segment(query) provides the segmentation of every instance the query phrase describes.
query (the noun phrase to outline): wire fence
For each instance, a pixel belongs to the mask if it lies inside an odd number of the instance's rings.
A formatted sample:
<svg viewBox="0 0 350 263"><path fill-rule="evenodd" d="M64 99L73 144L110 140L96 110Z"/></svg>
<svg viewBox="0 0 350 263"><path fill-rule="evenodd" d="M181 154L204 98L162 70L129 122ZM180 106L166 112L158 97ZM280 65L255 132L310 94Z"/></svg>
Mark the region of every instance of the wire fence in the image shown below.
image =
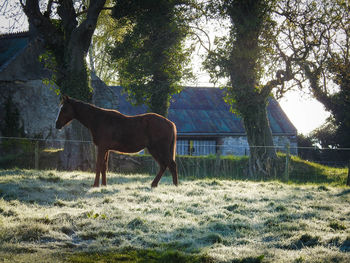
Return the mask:
<svg viewBox="0 0 350 263"><path fill-rule="evenodd" d="M245 179L249 178L248 162L250 151L255 148L263 148L263 146L229 145L222 145L203 142L196 145L179 140L177 144L177 165L180 176L191 177L216 177ZM336 178L346 181L348 176L350 153L350 148L333 149L316 147L300 147L287 144L285 145L272 146L278 154L279 162L276 166L279 173L285 180L310 181L329 181ZM91 141L52 139L30 138L0 137L0 169L7 169L15 167L29 169L51 169L64 170L64 148L68 145L83 145L91 150L91 156L87 170L93 171L95 169L96 155L95 145ZM120 173L142 173L157 174L158 166L151 156L147 154L147 150L134 155L116 154L110 154L109 161L109 170ZM239 155L225 154L235 152L244 153Z"/></svg>

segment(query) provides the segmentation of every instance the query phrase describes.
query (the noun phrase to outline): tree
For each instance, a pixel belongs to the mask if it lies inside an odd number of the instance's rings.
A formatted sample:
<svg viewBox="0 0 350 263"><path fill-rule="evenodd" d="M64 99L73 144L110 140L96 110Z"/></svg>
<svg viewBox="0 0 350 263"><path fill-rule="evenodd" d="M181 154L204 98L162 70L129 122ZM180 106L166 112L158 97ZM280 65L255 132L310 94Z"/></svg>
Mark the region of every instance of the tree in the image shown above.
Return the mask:
<svg viewBox="0 0 350 263"><path fill-rule="evenodd" d="M272 19L276 6L276 1L262 0L225 0L211 3L208 7L212 14L222 19L229 19L230 31L229 35L216 40L217 49L209 53L205 66L211 73L213 77L225 77L229 79L226 89L227 93L226 99L232 106L233 110L242 116L250 147L249 170L250 175L256 177L277 175L277 156L273 144L272 135L267 116L267 106L269 97L274 89L280 86L283 92L284 83L293 78L290 66L290 60L286 55L284 59L285 63L277 69L280 64L276 63L276 55L278 51L275 47L277 35L276 35L278 23Z"/></svg>
<svg viewBox="0 0 350 263"><path fill-rule="evenodd" d="M296 0L298 1L286 1L280 12L284 18L283 23L285 28L283 40L283 53L291 52L296 55L293 60L293 71L298 73L297 83L301 89L309 89L314 97L324 105L325 109L331 113L333 117L331 121L326 124L313 134L320 139L320 143L327 143L323 147L346 148L350 148L350 33L350 5L348 1L337 0L307 1ZM346 151L342 153L343 159L350 159L350 151ZM327 140L322 139L322 134L327 134ZM328 141L332 138L332 144Z"/></svg>
<svg viewBox="0 0 350 263"><path fill-rule="evenodd" d="M189 71L186 67L189 61L191 50L185 47L184 40L189 33L189 28L188 24L192 17L188 6L192 1L174 0L146 0L129 1L127 0L118 0L115 4L113 12L113 17L121 24L128 28L123 38L116 40L114 48L111 49L113 58L117 61L120 83L127 91L136 104L144 104L148 106L149 111L158 113L167 117L170 99L171 95L179 91L179 84L180 80L190 76Z"/></svg>
<svg viewBox="0 0 350 263"><path fill-rule="evenodd" d="M55 1L50 0L44 3L37 0L20 0L23 9L29 21L30 26L34 27L39 36L43 38L47 49L49 53L46 57L50 58L54 63L51 63L54 71L55 81L59 87L61 94L66 94L85 101L91 101L91 88L89 84L89 74L86 62L86 57L97 22L100 13L104 6L106 0L84 1L63 0ZM91 162L87 149L86 144L67 142L65 146L62 163L67 168L71 169L82 168L87 168ZM73 129L69 131L66 137L71 140L86 140L87 136L86 131L77 123L73 123Z"/></svg>

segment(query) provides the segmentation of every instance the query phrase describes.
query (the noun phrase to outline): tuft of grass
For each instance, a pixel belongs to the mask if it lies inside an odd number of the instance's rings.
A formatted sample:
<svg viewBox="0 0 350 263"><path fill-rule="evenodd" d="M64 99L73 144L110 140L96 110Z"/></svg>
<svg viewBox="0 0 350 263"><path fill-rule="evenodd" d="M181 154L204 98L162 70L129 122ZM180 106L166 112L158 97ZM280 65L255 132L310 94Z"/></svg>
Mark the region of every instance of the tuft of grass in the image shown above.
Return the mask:
<svg viewBox="0 0 350 263"><path fill-rule="evenodd" d="M337 221L333 221L331 222L330 222L329 226L334 230L345 230L346 228L347 227L343 224Z"/></svg>
<svg viewBox="0 0 350 263"><path fill-rule="evenodd" d="M127 227L133 230L138 229L145 230L145 231L147 230L147 226L145 220L139 217L132 219L127 225Z"/></svg>
<svg viewBox="0 0 350 263"><path fill-rule="evenodd" d="M54 206L63 207L67 206L66 202L65 202L61 200L57 200L54 202Z"/></svg>
<svg viewBox="0 0 350 263"><path fill-rule="evenodd" d="M289 248L292 249L301 249L305 247L313 247L318 245L320 240L320 237L316 236L313 236L309 234L303 234L296 240L290 244Z"/></svg>
<svg viewBox="0 0 350 263"><path fill-rule="evenodd" d="M53 173L54 172L49 172L49 173L42 175L39 176L39 180L42 180L43 181L56 183L61 181L61 178Z"/></svg>
<svg viewBox="0 0 350 263"><path fill-rule="evenodd" d="M233 204L235 205L230 205L225 207L225 209L231 212L232 212L238 209L239 207L239 205L237 204Z"/></svg>
<svg viewBox="0 0 350 263"><path fill-rule="evenodd" d="M253 257L248 257L240 259L235 259L231 262L234 263L262 263L264 258L264 255L259 255L261 256Z"/></svg>
<svg viewBox="0 0 350 263"><path fill-rule="evenodd" d="M44 225L39 223L29 224L22 223L20 224L12 227L0 229L0 240L2 241L13 242L36 242L41 240L41 238L49 232L48 228Z"/></svg>
<svg viewBox="0 0 350 263"><path fill-rule="evenodd" d="M200 239L199 241L204 243L211 244L219 243L223 243L224 239L223 238L220 234L216 233L212 233L208 234Z"/></svg>

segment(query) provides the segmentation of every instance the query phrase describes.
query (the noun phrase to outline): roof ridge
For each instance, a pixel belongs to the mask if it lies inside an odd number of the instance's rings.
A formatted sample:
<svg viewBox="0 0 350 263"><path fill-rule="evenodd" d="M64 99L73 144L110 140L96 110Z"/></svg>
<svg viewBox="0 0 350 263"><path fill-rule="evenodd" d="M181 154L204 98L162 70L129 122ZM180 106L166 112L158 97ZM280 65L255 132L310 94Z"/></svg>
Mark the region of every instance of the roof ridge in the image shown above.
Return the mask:
<svg viewBox="0 0 350 263"><path fill-rule="evenodd" d="M18 32L12 32L8 33L0 34L0 39L11 38L16 38L29 37L30 34L29 31L22 31Z"/></svg>

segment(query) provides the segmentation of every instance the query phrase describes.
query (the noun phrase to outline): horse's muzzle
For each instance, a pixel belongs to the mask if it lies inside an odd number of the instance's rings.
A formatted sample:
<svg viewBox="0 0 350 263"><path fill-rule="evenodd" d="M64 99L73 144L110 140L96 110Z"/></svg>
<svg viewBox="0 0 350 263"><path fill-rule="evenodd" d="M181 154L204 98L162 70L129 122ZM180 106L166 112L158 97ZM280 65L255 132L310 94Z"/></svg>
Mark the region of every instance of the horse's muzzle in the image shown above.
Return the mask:
<svg viewBox="0 0 350 263"><path fill-rule="evenodd" d="M61 129L62 127L57 121L56 124L56 129Z"/></svg>

